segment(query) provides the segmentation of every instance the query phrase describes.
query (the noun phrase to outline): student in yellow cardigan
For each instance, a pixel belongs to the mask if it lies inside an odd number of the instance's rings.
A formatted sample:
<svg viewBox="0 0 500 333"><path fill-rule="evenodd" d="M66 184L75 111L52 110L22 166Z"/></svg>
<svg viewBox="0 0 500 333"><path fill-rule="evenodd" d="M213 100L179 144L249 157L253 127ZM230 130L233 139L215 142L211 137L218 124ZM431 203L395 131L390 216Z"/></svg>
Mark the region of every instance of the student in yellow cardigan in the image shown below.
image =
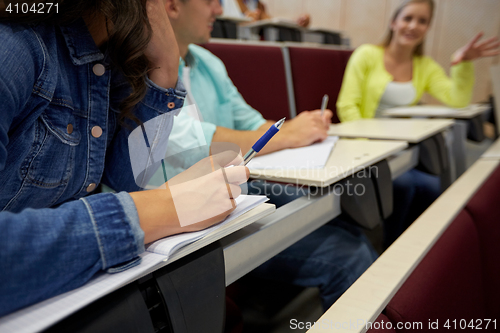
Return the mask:
<svg viewBox="0 0 500 333"><path fill-rule="evenodd" d="M355 50L347 65L342 86L337 103L337 110L339 118L342 122L376 117L385 109L398 106L415 105L420 99L423 93L427 92L447 105L458 108L467 106L471 98L474 82L474 71L472 60L484 57L497 55L499 43L496 37L480 42L482 32L452 55L451 79L446 75L442 67L430 58L423 55L424 38L429 28L434 9L434 0L405 0L394 13L387 36L381 45L362 45ZM394 180L394 212L386 223L386 246L393 242L407 226L427 208L440 193L439 180L435 177L416 170L412 170Z"/></svg>

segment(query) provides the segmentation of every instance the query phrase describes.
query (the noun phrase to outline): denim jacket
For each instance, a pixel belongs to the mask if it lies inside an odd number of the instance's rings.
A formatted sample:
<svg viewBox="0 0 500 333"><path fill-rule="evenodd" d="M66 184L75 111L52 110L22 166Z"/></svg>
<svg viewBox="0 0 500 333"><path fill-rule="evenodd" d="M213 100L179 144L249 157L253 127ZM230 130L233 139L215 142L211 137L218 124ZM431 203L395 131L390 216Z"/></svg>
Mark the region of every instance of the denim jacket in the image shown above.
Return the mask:
<svg viewBox="0 0 500 333"><path fill-rule="evenodd" d="M81 21L65 26L0 24L0 272L0 316L20 308L83 285L98 271L117 272L139 263L138 254L144 250L144 235L139 225L138 215L131 197L125 192L92 194L98 184L103 183L119 191L135 191L140 189L134 181L127 143L131 128L120 126L117 120L119 102L125 97L129 87L123 78L112 70L106 57L96 46L84 23ZM135 115L143 122L181 107L185 97L185 91L180 81L175 89L163 89L147 79L148 89L145 97L135 110Z"/></svg>

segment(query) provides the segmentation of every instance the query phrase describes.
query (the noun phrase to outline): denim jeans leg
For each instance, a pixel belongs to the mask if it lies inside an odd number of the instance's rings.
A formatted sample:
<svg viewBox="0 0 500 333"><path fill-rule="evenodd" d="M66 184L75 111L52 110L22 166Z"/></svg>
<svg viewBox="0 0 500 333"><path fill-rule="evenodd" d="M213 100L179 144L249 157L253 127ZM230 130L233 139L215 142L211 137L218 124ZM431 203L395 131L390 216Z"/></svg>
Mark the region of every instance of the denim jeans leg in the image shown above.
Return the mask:
<svg viewBox="0 0 500 333"><path fill-rule="evenodd" d="M396 178L393 182L393 190L394 204L393 212L389 218L384 221L384 244L386 248L391 245L406 229L441 193L440 184L440 180L438 176L434 176L419 170L413 169Z"/></svg>
<svg viewBox="0 0 500 333"><path fill-rule="evenodd" d="M375 252L362 233L355 235L341 227L330 224L321 227L266 262L249 274L260 278L283 282L306 287L319 287L324 310L328 309L373 262L376 258Z"/></svg>

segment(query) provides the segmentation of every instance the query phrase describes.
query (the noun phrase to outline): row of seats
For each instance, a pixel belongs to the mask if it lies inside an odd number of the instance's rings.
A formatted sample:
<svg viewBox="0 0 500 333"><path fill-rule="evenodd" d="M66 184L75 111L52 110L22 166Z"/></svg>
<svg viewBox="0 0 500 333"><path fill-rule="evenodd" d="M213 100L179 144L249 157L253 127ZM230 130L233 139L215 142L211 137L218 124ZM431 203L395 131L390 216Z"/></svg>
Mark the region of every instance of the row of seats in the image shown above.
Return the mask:
<svg viewBox="0 0 500 333"><path fill-rule="evenodd" d="M299 45L290 43L252 43L219 41L213 40L203 46L220 58L226 66L229 76L244 98L249 104L263 114L266 119L293 118L299 111L319 109L323 95L328 94L330 98L329 107L334 113L333 123L338 123L335 105L341 87L344 71L352 51L330 46L315 47Z"/></svg>
<svg viewBox="0 0 500 333"><path fill-rule="evenodd" d="M353 332L389 332L412 331L424 332L456 330L471 332L477 329L496 331L500 324L500 262L498 258L500 251L500 159L482 158L471 167L432 205L413 224L346 292L318 321L317 327L328 327L321 332L336 332L345 323L354 323ZM318 332L314 327L308 332Z"/></svg>
<svg viewBox="0 0 500 333"><path fill-rule="evenodd" d="M384 314L380 314L380 321L384 317L396 326L396 322L422 322L426 327L429 321L438 323L442 330L447 323L452 327L460 327L470 330L477 328L486 329L486 319L500 319L500 262L498 258L500 251L500 205L500 167L498 167L461 211L400 289L387 305ZM495 330L495 325L491 322L487 330ZM400 330L391 329L395 332Z"/></svg>

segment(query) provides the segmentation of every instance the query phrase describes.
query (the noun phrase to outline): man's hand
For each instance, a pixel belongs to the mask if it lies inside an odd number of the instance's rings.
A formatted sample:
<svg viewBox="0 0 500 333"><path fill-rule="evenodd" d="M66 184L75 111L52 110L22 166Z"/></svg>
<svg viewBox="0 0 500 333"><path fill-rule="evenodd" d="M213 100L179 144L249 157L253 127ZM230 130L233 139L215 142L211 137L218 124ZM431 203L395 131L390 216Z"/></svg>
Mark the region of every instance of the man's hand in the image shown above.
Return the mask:
<svg viewBox="0 0 500 333"><path fill-rule="evenodd" d="M325 140L328 136L327 132L333 115L332 111L327 109L324 113L323 117L321 117L321 110L308 111L304 111L291 120L285 123L281 130L282 136L286 136L290 144L290 148L294 148L306 146L316 142Z"/></svg>

